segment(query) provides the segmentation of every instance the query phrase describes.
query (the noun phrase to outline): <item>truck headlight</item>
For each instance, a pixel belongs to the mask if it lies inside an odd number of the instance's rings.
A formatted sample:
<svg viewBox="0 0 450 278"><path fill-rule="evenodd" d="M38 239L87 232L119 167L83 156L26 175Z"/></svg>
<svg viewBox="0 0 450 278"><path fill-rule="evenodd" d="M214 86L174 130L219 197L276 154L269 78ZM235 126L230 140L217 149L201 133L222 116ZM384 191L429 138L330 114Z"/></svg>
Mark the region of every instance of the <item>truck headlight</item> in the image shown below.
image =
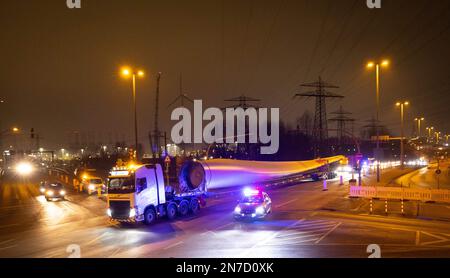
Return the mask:
<svg viewBox="0 0 450 278"><path fill-rule="evenodd" d="M130 210L129 217L132 218L136 216L136 210L137 209L133 208L131 209Z"/></svg>
<svg viewBox="0 0 450 278"><path fill-rule="evenodd" d="M107 211L107 215L110 217L112 217L112 213L111 209L108 208Z"/></svg>
<svg viewBox="0 0 450 278"><path fill-rule="evenodd" d="M259 206L260 207L257 207L255 212L257 213L255 214L263 215L265 212L265 210L263 206Z"/></svg>
<svg viewBox="0 0 450 278"><path fill-rule="evenodd" d="M234 211L236 214L240 214L242 210L241 210L240 206L237 206Z"/></svg>

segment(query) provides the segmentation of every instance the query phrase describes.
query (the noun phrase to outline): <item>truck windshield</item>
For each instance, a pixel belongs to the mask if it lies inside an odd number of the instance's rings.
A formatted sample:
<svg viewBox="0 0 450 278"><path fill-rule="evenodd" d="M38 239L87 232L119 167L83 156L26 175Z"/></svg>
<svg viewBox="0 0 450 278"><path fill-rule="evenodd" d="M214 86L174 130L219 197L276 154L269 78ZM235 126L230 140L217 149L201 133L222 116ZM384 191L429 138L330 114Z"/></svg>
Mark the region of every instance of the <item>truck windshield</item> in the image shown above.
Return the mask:
<svg viewBox="0 0 450 278"><path fill-rule="evenodd" d="M130 177L131 178L112 178L109 180L108 187L108 192L111 193L130 193L134 192L135 187L134 183L134 179Z"/></svg>
<svg viewBox="0 0 450 278"><path fill-rule="evenodd" d="M92 184L102 184L102 180L100 179L91 179L90 182Z"/></svg>

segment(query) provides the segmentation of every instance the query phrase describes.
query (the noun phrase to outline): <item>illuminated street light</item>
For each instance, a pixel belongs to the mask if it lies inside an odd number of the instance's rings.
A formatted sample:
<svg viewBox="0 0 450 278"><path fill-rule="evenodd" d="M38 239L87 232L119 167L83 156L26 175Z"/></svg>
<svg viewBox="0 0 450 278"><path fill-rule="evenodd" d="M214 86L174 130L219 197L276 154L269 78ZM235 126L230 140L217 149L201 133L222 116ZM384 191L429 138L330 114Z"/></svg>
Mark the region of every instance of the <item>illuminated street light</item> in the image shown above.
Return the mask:
<svg viewBox="0 0 450 278"><path fill-rule="evenodd" d="M433 129L434 131L434 127L427 127L426 129L428 133L428 142L429 144L431 140L431 136Z"/></svg>
<svg viewBox="0 0 450 278"><path fill-rule="evenodd" d="M377 152L376 152L378 155L380 148L380 143L379 136L380 138L379 130L379 126L380 120L379 116L380 112L380 75L381 67L388 67L390 63L388 60L383 60L380 62L370 62L367 64L367 68L370 69L375 68L376 78L376 118L377 122L376 129L376 146ZM377 182L380 182L380 166L378 162L377 165ZM379 157L376 157L377 161L379 161Z"/></svg>
<svg viewBox="0 0 450 278"><path fill-rule="evenodd" d="M410 103L408 101L405 101L401 102L397 102L395 106L400 107L401 113L401 136L400 140L401 144L401 167L403 170L404 166L404 113L405 107L409 106Z"/></svg>
<svg viewBox="0 0 450 278"><path fill-rule="evenodd" d="M419 118L415 118L416 123L417 121L418 127L418 138L422 137L421 136L421 126L423 121L425 121L425 118L423 117L417 117Z"/></svg>
<svg viewBox="0 0 450 278"><path fill-rule="evenodd" d="M441 132L435 132L436 140L436 144L439 144Z"/></svg>
<svg viewBox="0 0 450 278"><path fill-rule="evenodd" d="M134 118L135 138L135 153L134 155L136 160L139 159L138 148L138 132L137 113L136 92L136 76L143 78L145 74L142 70L135 71L128 67L123 67L121 71L123 77L132 77L132 92L134 111Z"/></svg>

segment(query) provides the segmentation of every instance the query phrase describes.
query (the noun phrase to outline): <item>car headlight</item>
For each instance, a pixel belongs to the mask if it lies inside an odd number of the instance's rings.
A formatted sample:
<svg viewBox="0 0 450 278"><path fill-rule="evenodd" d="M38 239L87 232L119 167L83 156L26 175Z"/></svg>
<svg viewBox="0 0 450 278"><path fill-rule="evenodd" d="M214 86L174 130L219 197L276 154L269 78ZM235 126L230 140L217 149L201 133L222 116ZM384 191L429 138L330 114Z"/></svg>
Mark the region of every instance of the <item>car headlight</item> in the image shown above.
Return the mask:
<svg viewBox="0 0 450 278"><path fill-rule="evenodd" d="M61 190L60 193L60 195L64 196L66 193L66 191L65 190Z"/></svg>
<svg viewBox="0 0 450 278"><path fill-rule="evenodd" d="M46 192L46 195L49 196L53 196L54 194L55 193L51 190L50 190Z"/></svg>
<svg viewBox="0 0 450 278"><path fill-rule="evenodd" d="M111 209L107 209L107 215L110 217L112 217L112 213Z"/></svg>
<svg viewBox="0 0 450 278"><path fill-rule="evenodd" d="M241 206L237 206L234 211L236 214L240 214L242 210L240 207Z"/></svg>
<svg viewBox="0 0 450 278"><path fill-rule="evenodd" d="M261 215L265 213L265 211L264 207L260 206L258 208L257 206L256 212L255 210L256 214L257 214Z"/></svg>
<svg viewBox="0 0 450 278"><path fill-rule="evenodd" d="M88 188L89 190L94 191L96 189L95 185L91 184L90 184Z"/></svg>
<svg viewBox="0 0 450 278"><path fill-rule="evenodd" d="M17 164L15 168L18 174L24 176L30 175L33 171L34 170L33 165L27 162L22 162L18 164Z"/></svg>
<svg viewBox="0 0 450 278"><path fill-rule="evenodd" d="M136 210L137 209L133 208L131 209L130 210L129 217L132 218L136 216Z"/></svg>
<svg viewBox="0 0 450 278"><path fill-rule="evenodd" d="M45 188L41 188L40 191L41 193L45 193Z"/></svg>

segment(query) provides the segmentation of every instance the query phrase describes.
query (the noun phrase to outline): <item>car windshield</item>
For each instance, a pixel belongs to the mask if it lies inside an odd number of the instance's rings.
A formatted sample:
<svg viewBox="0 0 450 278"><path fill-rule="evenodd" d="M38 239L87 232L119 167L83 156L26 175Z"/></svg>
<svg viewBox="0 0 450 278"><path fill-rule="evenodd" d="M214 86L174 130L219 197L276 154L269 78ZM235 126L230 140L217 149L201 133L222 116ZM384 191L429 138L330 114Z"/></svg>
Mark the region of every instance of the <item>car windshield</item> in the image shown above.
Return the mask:
<svg viewBox="0 0 450 278"><path fill-rule="evenodd" d="M241 203L263 203L263 200L262 196L256 195L255 196L245 197L241 199Z"/></svg>
<svg viewBox="0 0 450 278"><path fill-rule="evenodd" d="M92 184L102 184L102 180L100 179L91 179L90 182Z"/></svg>
<svg viewBox="0 0 450 278"><path fill-rule="evenodd" d="M130 193L134 191L134 179L132 178L112 178L109 180L108 187L108 192Z"/></svg>
<svg viewBox="0 0 450 278"><path fill-rule="evenodd" d="M51 183L50 188L55 189L61 189L64 187L60 184L52 184Z"/></svg>

